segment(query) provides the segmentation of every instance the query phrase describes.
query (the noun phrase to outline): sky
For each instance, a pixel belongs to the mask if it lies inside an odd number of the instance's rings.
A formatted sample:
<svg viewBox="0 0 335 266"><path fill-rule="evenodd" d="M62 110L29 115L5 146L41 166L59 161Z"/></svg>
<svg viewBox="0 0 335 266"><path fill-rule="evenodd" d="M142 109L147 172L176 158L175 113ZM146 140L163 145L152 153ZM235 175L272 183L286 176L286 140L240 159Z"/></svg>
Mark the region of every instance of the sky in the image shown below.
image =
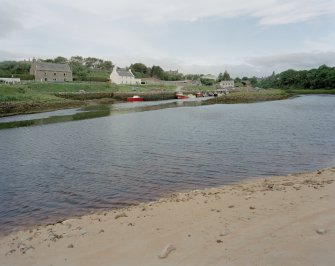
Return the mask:
<svg viewBox="0 0 335 266"><path fill-rule="evenodd" d="M51 0L0 0L0 61L39 58L53 58L57 56L70 57L76 55L96 57L112 61L115 65L123 67L138 62L144 63L148 66L159 65L166 70L178 70L184 74L189 73L217 74L226 70L234 77L253 76L260 77L270 75L273 71L277 73L289 69L307 69L316 68L321 65L335 66L335 0L175 0Z"/></svg>

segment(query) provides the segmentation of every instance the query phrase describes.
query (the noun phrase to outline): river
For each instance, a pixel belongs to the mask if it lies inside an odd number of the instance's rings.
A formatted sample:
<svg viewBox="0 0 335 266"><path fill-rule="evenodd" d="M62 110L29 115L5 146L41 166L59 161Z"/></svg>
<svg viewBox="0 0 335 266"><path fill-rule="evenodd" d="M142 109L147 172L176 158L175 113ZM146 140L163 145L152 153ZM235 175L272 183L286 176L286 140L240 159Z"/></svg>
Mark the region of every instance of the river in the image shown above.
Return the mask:
<svg viewBox="0 0 335 266"><path fill-rule="evenodd" d="M71 216L80 215L93 211L123 207L134 203L154 200L170 192L223 185L251 177L285 174L335 166L335 97L313 95L278 101L247 104L228 104L200 106L198 102L169 101L145 103L128 103L115 105L90 107L82 110L65 110L48 113L0 118L0 193L0 226L2 234L36 224L52 222Z"/></svg>

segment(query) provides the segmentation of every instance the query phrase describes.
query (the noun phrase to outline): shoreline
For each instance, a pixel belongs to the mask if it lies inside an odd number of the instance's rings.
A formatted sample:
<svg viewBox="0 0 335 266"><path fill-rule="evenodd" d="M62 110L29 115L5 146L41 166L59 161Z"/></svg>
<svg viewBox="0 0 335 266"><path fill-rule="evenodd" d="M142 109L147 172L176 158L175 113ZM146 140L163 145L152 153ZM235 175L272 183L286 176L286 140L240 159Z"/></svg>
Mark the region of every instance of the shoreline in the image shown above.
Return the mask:
<svg viewBox="0 0 335 266"><path fill-rule="evenodd" d="M117 210L104 211L66 220L49 225L41 226L0 236L0 265L115 265L167 265L243 265L247 264L282 265L311 265L315 264L330 265L335 259L335 255L332 249L335 243L335 167L326 169L305 173L293 174L282 176L252 178L233 184L215 188L176 193L153 202L140 204ZM167 258L158 258L162 251Z"/></svg>

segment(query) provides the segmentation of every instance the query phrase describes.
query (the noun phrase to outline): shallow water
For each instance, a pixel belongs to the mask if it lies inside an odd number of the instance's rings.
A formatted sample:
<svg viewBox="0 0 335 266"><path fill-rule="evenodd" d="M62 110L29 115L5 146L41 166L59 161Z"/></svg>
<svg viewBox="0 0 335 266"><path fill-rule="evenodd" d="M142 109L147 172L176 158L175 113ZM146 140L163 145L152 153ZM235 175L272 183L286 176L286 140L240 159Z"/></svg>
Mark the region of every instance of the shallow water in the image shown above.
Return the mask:
<svg viewBox="0 0 335 266"><path fill-rule="evenodd" d="M27 123L20 127L16 125L0 131L0 223L1 233L6 233L19 227L55 221L65 217L83 214L93 210L121 207L137 202L153 200L169 192L188 189L216 186L238 181L248 177L285 174L333 166L335 162L335 97L315 95L280 101L249 104L194 106L200 104L179 101L127 104L94 107L84 110L67 110L60 113L43 114L0 119L0 126L9 123ZM40 121L32 123L28 121Z"/></svg>

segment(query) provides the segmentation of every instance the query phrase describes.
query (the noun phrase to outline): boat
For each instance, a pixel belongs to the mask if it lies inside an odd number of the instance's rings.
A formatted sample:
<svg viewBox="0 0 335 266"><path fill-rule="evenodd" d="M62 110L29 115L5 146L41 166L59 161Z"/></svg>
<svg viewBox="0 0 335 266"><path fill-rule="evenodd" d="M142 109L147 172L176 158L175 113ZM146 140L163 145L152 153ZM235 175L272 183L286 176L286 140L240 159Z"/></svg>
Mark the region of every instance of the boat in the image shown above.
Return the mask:
<svg viewBox="0 0 335 266"><path fill-rule="evenodd" d="M203 93L201 92L197 92L195 95L197 98L202 97L204 97Z"/></svg>
<svg viewBox="0 0 335 266"><path fill-rule="evenodd" d="M128 97L127 100L129 102L133 102L144 101L144 98L137 95L132 96L134 97Z"/></svg>
<svg viewBox="0 0 335 266"><path fill-rule="evenodd" d="M179 99L185 99L189 98L189 97L185 95L181 92L177 92L179 93L176 93L176 98Z"/></svg>

